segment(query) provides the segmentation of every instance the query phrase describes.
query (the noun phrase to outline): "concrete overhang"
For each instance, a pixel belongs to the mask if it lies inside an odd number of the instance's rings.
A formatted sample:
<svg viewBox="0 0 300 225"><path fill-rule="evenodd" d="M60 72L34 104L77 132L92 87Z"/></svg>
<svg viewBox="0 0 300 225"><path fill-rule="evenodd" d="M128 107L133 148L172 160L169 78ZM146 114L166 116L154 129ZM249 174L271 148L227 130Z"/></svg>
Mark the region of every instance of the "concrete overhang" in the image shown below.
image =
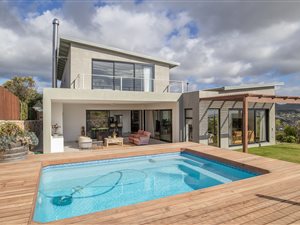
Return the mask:
<svg viewBox="0 0 300 225"><path fill-rule="evenodd" d="M224 92L228 91L241 90L261 89L266 88L273 88L277 86L281 86L285 84L282 82L278 82L276 83L258 84L249 84L237 86L226 86L214 88L206 89L203 91L213 91L220 92L224 91Z"/></svg>
<svg viewBox="0 0 300 225"><path fill-rule="evenodd" d="M67 103L92 103L99 104L103 103L108 104L142 104L165 103L174 103L178 102L181 95L181 93L166 93L144 92L122 91L98 90L73 89L55 88L44 88L43 95L44 101L58 102Z"/></svg>

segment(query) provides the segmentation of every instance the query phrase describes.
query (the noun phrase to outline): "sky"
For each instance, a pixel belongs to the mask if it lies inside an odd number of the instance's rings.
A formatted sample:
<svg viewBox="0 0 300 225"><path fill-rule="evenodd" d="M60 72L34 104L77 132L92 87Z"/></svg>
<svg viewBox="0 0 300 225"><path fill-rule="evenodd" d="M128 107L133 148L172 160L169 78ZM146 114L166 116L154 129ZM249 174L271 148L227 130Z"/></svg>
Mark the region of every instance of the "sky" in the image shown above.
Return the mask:
<svg viewBox="0 0 300 225"><path fill-rule="evenodd" d="M277 95L300 95L300 1L282 0L254 0L250 1L224 0L197 1L193 0L158 0L88 1L20 1L16 0L6 1L0 1L0 84L16 75L32 76L36 79L40 91L45 87L51 87L51 55L52 33L52 20L57 17L60 21L59 30L60 35L93 42L136 52L168 60L179 62L180 66L171 70L171 79L188 81L192 90L231 85L258 84L283 82L286 84L277 88Z"/></svg>

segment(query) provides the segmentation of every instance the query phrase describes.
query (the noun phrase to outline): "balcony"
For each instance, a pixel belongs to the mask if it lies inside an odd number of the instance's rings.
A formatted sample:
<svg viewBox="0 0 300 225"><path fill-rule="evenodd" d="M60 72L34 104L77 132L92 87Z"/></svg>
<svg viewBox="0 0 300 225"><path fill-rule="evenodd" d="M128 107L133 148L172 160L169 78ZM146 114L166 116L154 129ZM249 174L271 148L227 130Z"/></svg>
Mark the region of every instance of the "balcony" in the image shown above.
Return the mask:
<svg viewBox="0 0 300 225"><path fill-rule="evenodd" d="M126 91L151 92L165 93L163 92L172 93L181 93L188 92L189 84L188 82L176 80L167 80L157 79L143 78L120 76L96 75L88 75L78 74L75 78L71 83L70 88L75 89L99 89L103 90Z"/></svg>

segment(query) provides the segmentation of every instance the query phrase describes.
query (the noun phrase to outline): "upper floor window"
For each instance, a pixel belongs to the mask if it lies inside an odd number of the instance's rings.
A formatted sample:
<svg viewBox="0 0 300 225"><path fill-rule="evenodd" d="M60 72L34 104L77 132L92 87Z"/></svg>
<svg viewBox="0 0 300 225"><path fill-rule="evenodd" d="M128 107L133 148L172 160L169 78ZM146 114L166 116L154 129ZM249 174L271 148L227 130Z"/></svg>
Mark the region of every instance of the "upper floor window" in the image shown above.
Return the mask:
<svg viewBox="0 0 300 225"><path fill-rule="evenodd" d="M138 91L153 92L153 65L141 64L132 63L116 62L107 61L93 60L92 63L92 89L106 89L115 90L134 91Z"/></svg>

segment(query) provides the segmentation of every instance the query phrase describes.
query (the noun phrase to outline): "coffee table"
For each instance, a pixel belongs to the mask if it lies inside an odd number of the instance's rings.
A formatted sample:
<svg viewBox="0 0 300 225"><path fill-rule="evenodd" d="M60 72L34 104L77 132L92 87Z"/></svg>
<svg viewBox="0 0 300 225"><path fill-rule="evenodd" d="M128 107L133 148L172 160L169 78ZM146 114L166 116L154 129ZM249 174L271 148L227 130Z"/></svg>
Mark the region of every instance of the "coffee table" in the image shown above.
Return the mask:
<svg viewBox="0 0 300 225"><path fill-rule="evenodd" d="M105 145L107 148L109 144L118 144L122 146L123 146L123 138L119 137L115 138L104 138Z"/></svg>

